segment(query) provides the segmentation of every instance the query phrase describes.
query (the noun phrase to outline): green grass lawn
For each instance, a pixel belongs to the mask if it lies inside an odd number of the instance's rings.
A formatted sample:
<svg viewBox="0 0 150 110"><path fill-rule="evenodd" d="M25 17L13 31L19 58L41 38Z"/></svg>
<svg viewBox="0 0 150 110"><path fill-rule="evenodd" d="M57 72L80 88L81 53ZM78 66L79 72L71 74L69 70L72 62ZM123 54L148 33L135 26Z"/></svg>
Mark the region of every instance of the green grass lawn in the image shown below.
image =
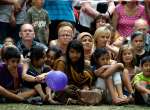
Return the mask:
<svg viewBox="0 0 150 110"><path fill-rule="evenodd" d="M79 106L75 105L77 106L71 105L72 106L66 105L68 106L58 105L44 105L40 106L27 104L0 104L0 110L150 110L150 107L142 106L131 105L117 106L104 105L98 106Z"/></svg>

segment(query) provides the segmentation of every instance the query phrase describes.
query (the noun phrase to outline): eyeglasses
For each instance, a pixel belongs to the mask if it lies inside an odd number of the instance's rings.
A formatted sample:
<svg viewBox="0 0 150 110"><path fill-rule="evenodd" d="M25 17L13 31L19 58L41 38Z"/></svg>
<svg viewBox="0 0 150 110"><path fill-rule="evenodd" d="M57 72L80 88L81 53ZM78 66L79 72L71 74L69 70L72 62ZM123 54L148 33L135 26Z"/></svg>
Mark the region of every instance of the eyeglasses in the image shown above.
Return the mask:
<svg viewBox="0 0 150 110"><path fill-rule="evenodd" d="M73 36L70 34L61 34L63 35L59 35L59 37L65 37L68 38Z"/></svg>

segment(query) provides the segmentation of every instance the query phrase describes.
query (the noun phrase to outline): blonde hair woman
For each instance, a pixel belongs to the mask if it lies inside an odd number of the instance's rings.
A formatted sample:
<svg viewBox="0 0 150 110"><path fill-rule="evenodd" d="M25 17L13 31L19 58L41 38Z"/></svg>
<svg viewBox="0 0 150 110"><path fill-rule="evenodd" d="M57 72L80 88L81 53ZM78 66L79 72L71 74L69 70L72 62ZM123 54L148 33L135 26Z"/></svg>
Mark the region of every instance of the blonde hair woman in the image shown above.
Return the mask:
<svg viewBox="0 0 150 110"><path fill-rule="evenodd" d="M105 26L101 26L103 27L99 27L95 32L94 37L94 43L96 48L102 48L106 47L106 44L110 41L111 35L111 31Z"/></svg>
<svg viewBox="0 0 150 110"><path fill-rule="evenodd" d="M110 43L112 39L111 37L113 36L111 35L112 33L108 26L106 25L103 26L98 28L95 32L94 36L94 40L95 48L106 48L112 53L117 54L119 50L118 47L117 47L113 45L110 44L112 43Z"/></svg>

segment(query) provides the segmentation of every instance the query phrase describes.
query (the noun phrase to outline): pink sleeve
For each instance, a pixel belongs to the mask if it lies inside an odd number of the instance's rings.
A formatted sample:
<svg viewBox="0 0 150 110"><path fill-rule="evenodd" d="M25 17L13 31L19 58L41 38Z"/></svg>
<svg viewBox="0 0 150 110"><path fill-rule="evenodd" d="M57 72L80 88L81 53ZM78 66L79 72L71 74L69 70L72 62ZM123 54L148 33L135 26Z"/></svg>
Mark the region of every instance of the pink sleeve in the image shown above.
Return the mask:
<svg viewBox="0 0 150 110"><path fill-rule="evenodd" d="M116 7L115 10L118 16L122 16L120 15L123 14L123 5L119 3Z"/></svg>
<svg viewBox="0 0 150 110"><path fill-rule="evenodd" d="M120 12L121 4L118 4L115 9L117 14L121 13Z"/></svg>
<svg viewBox="0 0 150 110"><path fill-rule="evenodd" d="M139 5L140 7L140 9L141 13L140 11L141 15L140 16L146 20L148 20L147 15L146 17L145 7L143 5Z"/></svg>

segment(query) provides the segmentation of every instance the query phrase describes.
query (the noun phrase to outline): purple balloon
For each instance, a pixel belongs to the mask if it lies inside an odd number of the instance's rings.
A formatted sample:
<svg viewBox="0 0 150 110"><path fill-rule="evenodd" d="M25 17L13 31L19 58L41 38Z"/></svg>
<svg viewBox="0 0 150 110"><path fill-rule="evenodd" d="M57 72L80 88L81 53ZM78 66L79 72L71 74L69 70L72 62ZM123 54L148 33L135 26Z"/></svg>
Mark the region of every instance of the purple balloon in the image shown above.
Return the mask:
<svg viewBox="0 0 150 110"><path fill-rule="evenodd" d="M68 82L68 79L66 74L60 71L49 71L47 77L46 75L45 81L48 87L52 89L54 91L60 91L64 90L64 89Z"/></svg>

